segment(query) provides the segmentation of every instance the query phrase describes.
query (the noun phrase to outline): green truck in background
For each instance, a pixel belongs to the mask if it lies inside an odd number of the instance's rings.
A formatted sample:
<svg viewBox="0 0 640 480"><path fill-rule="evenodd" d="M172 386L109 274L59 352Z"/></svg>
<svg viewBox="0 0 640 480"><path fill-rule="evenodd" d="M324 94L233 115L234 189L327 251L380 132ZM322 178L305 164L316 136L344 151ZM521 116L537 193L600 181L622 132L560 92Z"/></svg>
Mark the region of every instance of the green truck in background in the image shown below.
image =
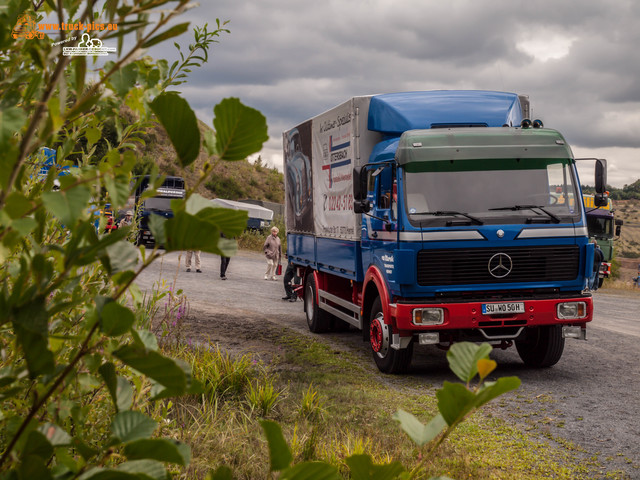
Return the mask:
<svg viewBox="0 0 640 480"><path fill-rule="evenodd" d="M612 200L609 197L607 205L600 207L595 207L593 195L583 195L584 204L587 222L589 238L595 240L603 253L603 261L600 268L599 279L599 286L602 286L604 279L611 277L611 264L614 254L614 239L620 236L623 221L615 218Z"/></svg>

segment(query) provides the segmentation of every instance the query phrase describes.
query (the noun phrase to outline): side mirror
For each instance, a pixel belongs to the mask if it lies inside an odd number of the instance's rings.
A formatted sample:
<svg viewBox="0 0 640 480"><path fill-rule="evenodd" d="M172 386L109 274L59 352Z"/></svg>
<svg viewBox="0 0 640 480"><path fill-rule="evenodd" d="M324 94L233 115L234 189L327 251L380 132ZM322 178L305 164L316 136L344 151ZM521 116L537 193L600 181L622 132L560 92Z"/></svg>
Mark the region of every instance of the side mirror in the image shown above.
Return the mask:
<svg viewBox="0 0 640 480"><path fill-rule="evenodd" d="M600 194L604 194L606 190L607 174L607 167L605 159L596 159L595 170L595 189L596 193Z"/></svg>
<svg viewBox="0 0 640 480"><path fill-rule="evenodd" d="M595 170L595 188L594 203L596 207L604 206L608 205L608 195L606 191L607 175L607 167L605 159L596 159Z"/></svg>
<svg viewBox="0 0 640 480"><path fill-rule="evenodd" d="M621 227L623 224L624 223L622 219L616 219L615 222L616 227L615 232L615 236L617 236L619 237L621 233Z"/></svg>
<svg viewBox="0 0 640 480"><path fill-rule="evenodd" d="M366 200L367 196L367 176L368 170L364 167L357 168L357 167L353 169L353 196L355 202Z"/></svg>
<svg viewBox="0 0 640 480"><path fill-rule="evenodd" d="M354 200L353 209L356 214L365 213L369 212L371 208L369 201L367 199L368 171L365 167L353 168L353 194Z"/></svg>
<svg viewBox="0 0 640 480"><path fill-rule="evenodd" d="M369 201L365 199L366 200L354 200L354 213L359 214L363 213L367 213L370 211L371 207Z"/></svg>

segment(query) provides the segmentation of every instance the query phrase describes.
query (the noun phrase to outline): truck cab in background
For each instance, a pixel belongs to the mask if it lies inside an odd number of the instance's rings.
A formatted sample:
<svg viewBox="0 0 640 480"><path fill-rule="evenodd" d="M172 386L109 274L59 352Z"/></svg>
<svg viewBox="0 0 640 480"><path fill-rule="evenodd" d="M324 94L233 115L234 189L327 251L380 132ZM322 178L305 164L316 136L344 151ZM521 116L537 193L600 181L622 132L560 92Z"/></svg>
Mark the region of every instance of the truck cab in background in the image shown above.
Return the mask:
<svg viewBox="0 0 640 480"><path fill-rule="evenodd" d="M186 194L184 178L175 176L166 176L161 186L156 189L156 194L151 197L144 197L144 192L154 187L150 183L150 176L132 177L132 183L133 193L129 200L125 209L119 213L119 218L124 215L124 211L129 210L134 210L134 223L137 227L136 245L155 245L155 240L149 227L149 222L153 215L157 215L164 218L169 218L173 217L173 212L171 208L171 200L184 198Z"/></svg>
<svg viewBox="0 0 640 480"><path fill-rule="evenodd" d="M600 267L598 286L602 286L604 279L611 277L611 266L614 255L614 242L615 238L620 236L623 220L619 219L615 219L615 213L612 200L609 198L606 204L601 206L596 206L594 200L594 196L585 194L583 197L585 210L586 214L589 238L597 241L599 247L603 253L603 261Z"/></svg>
<svg viewBox="0 0 640 480"><path fill-rule="evenodd" d="M531 367L549 367L561 359L565 338L586 339L586 326L593 316L592 297L587 284L593 273L594 249L588 238L586 218L573 153L560 133L523 117L529 106L525 98L512 93L477 91L435 91L356 97L283 133L286 177L285 213L289 262L294 264L304 284L304 306L309 330L319 333L348 324L362 331L380 371L399 374L409 367L414 346L434 345L447 350L452 343L465 340L488 342L501 349L514 345L523 361ZM596 162L597 203L602 205L606 180L605 165Z"/></svg>

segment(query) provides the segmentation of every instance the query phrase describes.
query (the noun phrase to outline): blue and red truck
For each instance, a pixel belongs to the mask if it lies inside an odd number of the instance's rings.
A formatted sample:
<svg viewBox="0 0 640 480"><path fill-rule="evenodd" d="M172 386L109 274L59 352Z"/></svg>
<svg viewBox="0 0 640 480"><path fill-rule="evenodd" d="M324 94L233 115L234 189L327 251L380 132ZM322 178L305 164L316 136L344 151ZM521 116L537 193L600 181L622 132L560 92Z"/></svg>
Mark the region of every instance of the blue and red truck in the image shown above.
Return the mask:
<svg viewBox="0 0 640 480"><path fill-rule="evenodd" d="M560 132L544 127L540 121L529 121L529 98L512 93L485 91L425 91L355 97L283 133L286 190L285 210L288 261L294 265L303 283L304 310L310 331L318 333L351 326L361 330L369 343L375 363L382 372L399 373L409 369L414 346L435 345L445 349L457 341L488 342L500 349L514 345L525 364L534 367L549 367L561 359L566 338L586 339L586 324L592 320L593 304L587 281L594 275L594 247L589 241L582 194L572 151ZM596 204L606 204L606 164L596 161Z"/></svg>

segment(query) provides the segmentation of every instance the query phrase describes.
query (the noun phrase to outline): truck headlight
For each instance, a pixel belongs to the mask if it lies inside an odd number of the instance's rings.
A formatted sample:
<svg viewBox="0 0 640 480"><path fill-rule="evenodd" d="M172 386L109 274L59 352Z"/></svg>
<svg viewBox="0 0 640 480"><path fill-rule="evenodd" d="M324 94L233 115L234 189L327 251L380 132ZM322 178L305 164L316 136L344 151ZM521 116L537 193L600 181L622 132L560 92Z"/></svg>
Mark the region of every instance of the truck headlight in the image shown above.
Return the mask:
<svg viewBox="0 0 640 480"><path fill-rule="evenodd" d="M413 310L413 323L416 325L440 325L444 323L444 310L441 308L420 308Z"/></svg>
<svg viewBox="0 0 640 480"><path fill-rule="evenodd" d="M587 317L587 306L585 302L566 302L557 304L557 314L558 318L563 319L581 319Z"/></svg>

